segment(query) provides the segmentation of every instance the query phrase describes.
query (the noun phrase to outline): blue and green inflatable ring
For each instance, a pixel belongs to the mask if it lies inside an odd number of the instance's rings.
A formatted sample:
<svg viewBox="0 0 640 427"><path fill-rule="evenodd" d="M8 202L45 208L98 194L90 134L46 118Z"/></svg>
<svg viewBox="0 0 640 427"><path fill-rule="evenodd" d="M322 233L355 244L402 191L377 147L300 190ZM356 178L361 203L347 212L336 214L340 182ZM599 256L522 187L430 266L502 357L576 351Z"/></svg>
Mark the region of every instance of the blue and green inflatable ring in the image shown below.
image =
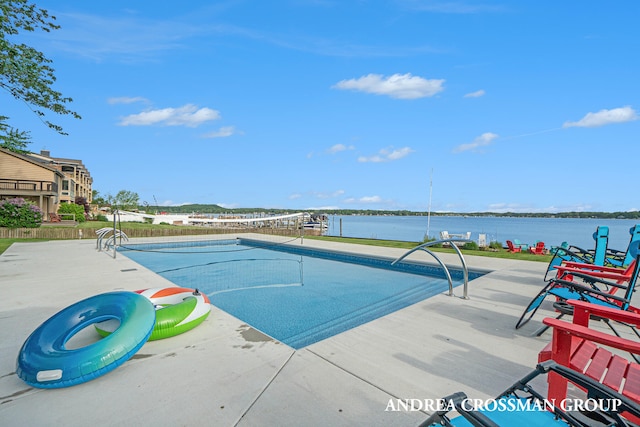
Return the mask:
<svg viewBox="0 0 640 427"><path fill-rule="evenodd" d="M58 388L76 385L96 378L109 372L121 365L137 352L145 343L152 332L155 322L155 310L153 304L146 298L133 292L117 291L97 295L78 302L62 310L40 325L25 341L18 355L16 372L19 377L31 386L41 388ZM66 344L77 332L95 323L110 319L118 319L121 325L113 334L89 345L76 349L67 349Z"/></svg>

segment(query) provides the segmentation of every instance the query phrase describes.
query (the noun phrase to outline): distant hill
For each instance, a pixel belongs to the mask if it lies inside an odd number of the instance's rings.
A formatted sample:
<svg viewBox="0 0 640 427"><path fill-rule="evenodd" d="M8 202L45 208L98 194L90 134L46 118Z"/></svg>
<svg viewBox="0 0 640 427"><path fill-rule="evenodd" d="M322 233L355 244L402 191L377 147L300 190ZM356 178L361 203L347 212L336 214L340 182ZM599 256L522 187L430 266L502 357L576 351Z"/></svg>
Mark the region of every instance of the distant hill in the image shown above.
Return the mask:
<svg viewBox="0 0 640 427"><path fill-rule="evenodd" d="M280 214L300 212L306 212L323 213L329 215L385 215L408 216L425 216L429 213L403 210L361 210L347 209L325 210L291 209L242 208L228 209L215 204L190 204L177 206L147 206L146 210L151 213L155 211L161 212L189 214L191 213L214 214L226 213L233 214ZM504 213L484 212L465 213L447 212L431 212L431 216L483 216L506 217L574 218L617 219L640 219L640 211L631 211L629 212L573 212L551 213L520 213L508 212Z"/></svg>

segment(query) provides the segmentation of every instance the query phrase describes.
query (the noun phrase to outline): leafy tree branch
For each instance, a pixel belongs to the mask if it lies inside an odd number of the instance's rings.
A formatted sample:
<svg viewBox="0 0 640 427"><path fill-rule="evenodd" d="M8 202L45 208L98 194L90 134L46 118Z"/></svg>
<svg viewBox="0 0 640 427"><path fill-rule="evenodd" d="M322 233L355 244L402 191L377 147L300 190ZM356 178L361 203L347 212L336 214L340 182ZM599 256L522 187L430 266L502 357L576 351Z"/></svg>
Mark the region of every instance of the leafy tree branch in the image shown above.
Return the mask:
<svg viewBox="0 0 640 427"><path fill-rule="evenodd" d="M38 8L26 0L1 0L0 5L0 89L14 98L25 103L47 126L62 135L66 135L62 127L46 119L47 112L63 115L69 115L80 120L80 115L66 106L73 100L53 88L56 78L54 69L51 65L52 61L41 52L23 43L15 43L11 40L23 32L33 32L37 30L48 32L61 28L53 22L56 18L43 9ZM29 140L29 133L15 129L6 124L8 116L0 116L0 143L10 149L24 147L24 143Z"/></svg>

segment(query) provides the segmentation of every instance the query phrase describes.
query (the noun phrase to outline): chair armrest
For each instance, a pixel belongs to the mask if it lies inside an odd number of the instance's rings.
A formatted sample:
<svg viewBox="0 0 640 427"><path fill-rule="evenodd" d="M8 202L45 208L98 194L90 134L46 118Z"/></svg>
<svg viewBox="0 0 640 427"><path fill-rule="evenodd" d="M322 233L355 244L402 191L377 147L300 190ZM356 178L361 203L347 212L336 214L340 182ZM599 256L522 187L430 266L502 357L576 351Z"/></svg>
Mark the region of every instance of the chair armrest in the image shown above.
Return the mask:
<svg viewBox="0 0 640 427"><path fill-rule="evenodd" d="M609 272L616 273L621 273L625 270L619 267L600 266L592 264L572 261L566 261L561 265L554 266L554 268L559 269L583 269L593 271Z"/></svg>
<svg viewBox="0 0 640 427"><path fill-rule="evenodd" d="M582 325L578 325L554 318L545 318L543 321L544 324L554 329L554 334L562 332L573 336L628 352L635 354L640 354L640 342L630 340L598 331Z"/></svg>
<svg viewBox="0 0 640 427"><path fill-rule="evenodd" d="M626 290L627 286L618 282L625 281L629 281L630 278L622 275L611 275L611 273L594 274L589 272L583 272L577 271L569 273L574 276L579 277L590 282L600 283L608 287L613 287ZM604 279L609 279L618 280L615 282L608 280Z"/></svg>
<svg viewBox="0 0 640 427"><path fill-rule="evenodd" d="M633 311L628 311L610 307L602 306L597 304L593 304L585 301L575 300L568 300L567 304L574 306L574 314L576 310L584 310L589 315L593 315L615 321L619 322L623 322L631 325L640 326L640 313Z"/></svg>
<svg viewBox="0 0 640 427"><path fill-rule="evenodd" d="M564 268L561 266L555 266L558 270L558 277L562 277L567 274L593 277L605 279L609 279L618 281L626 281L630 278L624 274L623 270L618 269L618 272L606 271L591 271L579 268Z"/></svg>

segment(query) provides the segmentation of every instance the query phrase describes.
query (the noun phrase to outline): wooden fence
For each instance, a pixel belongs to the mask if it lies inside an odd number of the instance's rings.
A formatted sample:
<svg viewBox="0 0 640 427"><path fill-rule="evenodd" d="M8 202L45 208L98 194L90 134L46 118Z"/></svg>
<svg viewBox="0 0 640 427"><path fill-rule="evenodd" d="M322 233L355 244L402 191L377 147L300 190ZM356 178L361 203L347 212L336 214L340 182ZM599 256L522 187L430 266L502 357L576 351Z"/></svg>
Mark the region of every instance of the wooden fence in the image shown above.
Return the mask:
<svg viewBox="0 0 640 427"><path fill-rule="evenodd" d="M300 230L281 228L197 228L191 227L187 228L177 226L173 228L130 228L122 227L122 231L130 238L139 237L153 237L176 236L222 234L245 233L249 232L273 235L294 236L298 236L301 234ZM41 227L39 228L19 228L15 229L5 228L0 228L0 238L25 239L64 240L73 239L93 239L97 238L94 229L84 229L73 227ZM304 235L317 235L321 233L316 230L304 230Z"/></svg>

